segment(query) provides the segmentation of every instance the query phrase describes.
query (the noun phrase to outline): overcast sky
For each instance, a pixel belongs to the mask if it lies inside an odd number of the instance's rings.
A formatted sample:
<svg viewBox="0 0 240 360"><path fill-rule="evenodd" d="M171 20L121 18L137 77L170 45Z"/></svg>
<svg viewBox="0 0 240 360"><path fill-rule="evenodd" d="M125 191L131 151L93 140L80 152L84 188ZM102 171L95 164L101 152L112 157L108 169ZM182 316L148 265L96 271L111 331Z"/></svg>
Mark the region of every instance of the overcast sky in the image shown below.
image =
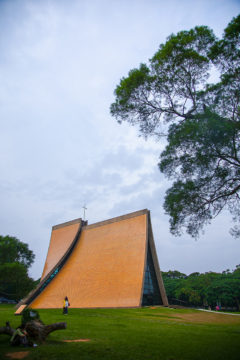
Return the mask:
<svg viewBox="0 0 240 360"><path fill-rule="evenodd" d="M125 124L120 125L109 115L109 106L114 100L113 92L121 77L126 76L129 70L148 60L171 33L189 29L197 25L208 25L219 37L230 20L240 12L240 1L235 0L157 0L0 0L0 206L0 234L14 236L27 243L37 256L29 274L36 279L41 276L53 225L83 216L83 204L87 205L86 217L90 224L141 209L148 208L151 212L155 239L161 270L177 269L188 274L192 272L222 271L228 268L233 269L240 261L240 241L230 237L231 218L225 213L216 218L197 241L186 235L175 237L169 233L169 220L162 208L165 190L170 185L156 167L164 144L150 140L146 141L139 137L137 129Z"/></svg>

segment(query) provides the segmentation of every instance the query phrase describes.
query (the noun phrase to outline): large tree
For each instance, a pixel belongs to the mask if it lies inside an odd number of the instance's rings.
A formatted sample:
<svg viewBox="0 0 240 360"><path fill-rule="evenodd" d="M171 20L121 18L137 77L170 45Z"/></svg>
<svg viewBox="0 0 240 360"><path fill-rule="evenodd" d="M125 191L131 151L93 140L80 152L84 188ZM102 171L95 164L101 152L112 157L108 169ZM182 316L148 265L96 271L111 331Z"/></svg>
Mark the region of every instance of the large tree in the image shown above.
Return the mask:
<svg viewBox="0 0 240 360"><path fill-rule="evenodd" d="M15 237L6 235L8 236L0 236L0 264L17 262L22 264L23 265L27 268L31 266L34 261L35 255L32 250L29 249L28 244L25 243L21 241Z"/></svg>
<svg viewBox="0 0 240 360"><path fill-rule="evenodd" d="M35 287L35 283L33 279L29 277L26 267L23 264L16 262L12 263L0 264L0 294L10 299L19 300L25 297L27 293Z"/></svg>
<svg viewBox="0 0 240 360"><path fill-rule="evenodd" d="M159 49L153 57L149 60L149 64L142 64L136 69L131 70L126 78L122 78L115 91L115 101L111 106L111 113L119 122L126 121L134 125L139 125L140 132L144 137L155 136L160 141L167 136L167 144L165 150L161 153L159 167L166 176L174 181L171 187L166 192L164 207L166 213L170 215L170 229L172 233L177 235L181 234L183 229L193 236L197 236L201 228L226 207L231 213L235 221L239 220L240 211L239 206L240 176L240 145L239 141L240 131L240 15L231 21L225 30L221 40L217 39L212 30L205 26L196 27L188 31L182 31L175 35L170 35L165 44L161 44ZM231 230L234 235L240 235L238 226ZM213 84L209 81L210 76L217 79Z"/></svg>
<svg viewBox="0 0 240 360"><path fill-rule="evenodd" d="M27 294L35 285L34 280L28 276L28 269L32 264L34 260L35 256L32 250L28 249L28 244L22 242L15 237L7 236L0 236L0 294L8 297L12 299L19 300Z"/></svg>

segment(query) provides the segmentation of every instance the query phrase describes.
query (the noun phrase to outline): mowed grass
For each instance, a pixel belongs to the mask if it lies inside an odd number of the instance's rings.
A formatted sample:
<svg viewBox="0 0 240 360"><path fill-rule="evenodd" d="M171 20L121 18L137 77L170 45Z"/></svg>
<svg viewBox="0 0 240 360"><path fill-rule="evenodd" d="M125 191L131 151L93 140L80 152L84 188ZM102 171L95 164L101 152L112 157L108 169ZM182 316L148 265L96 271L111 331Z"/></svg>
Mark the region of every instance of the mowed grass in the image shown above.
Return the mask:
<svg viewBox="0 0 240 360"><path fill-rule="evenodd" d="M220 360L240 359L240 316L236 316L208 313L187 309L172 309L161 307L154 308L122 309L70 309L68 316L62 315L61 310L39 310L40 315L45 324L67 321L67 329L54 332L50 334L45 343L35 348L26 349L9 347L9 337L5 335L0 335L0 359L8 359L6 353L29 350L29 355L24 359L43 359L50 360L57 359L82 360L89 359L160 360L179 360L183 359ZM20 323L20 317L14 316L14 307L7 305L0 305L0 326L4 325L8 319L14 328ZM90 339L90 342L63 342L71 339Z"/></svg>

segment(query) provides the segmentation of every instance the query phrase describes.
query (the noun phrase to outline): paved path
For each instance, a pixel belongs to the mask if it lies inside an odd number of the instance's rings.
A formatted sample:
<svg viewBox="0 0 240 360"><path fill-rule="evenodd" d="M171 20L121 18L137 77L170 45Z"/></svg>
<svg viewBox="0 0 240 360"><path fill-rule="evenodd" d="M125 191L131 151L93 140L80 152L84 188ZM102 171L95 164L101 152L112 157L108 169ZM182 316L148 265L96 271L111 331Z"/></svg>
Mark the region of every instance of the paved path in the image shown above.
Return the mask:
<svg viewBox="0 0 240 360"><path fill-rule="evenodd" d="M197 310L202 311L218 314L223 314L227 315L240 316L240 314L229 313L218 311L209 310L203 309L197 309Z"/></svg>

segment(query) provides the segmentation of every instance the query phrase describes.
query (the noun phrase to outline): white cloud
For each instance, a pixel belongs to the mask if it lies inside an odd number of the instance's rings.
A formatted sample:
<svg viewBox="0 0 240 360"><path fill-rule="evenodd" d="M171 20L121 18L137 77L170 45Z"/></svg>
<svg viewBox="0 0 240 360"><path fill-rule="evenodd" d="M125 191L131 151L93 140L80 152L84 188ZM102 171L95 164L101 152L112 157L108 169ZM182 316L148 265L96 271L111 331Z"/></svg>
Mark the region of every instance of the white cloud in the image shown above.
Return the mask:
<svg viewBox="0 0 240 360"><path fill-rule="evenodd" d="M129 70L150 58L169 34L201 24L210 25L220 36L225 26L239 10L239 2L219 0L190 2L143 0L122 1L98 0L90 1L44 0L39 2L31 0L0 1L0 29L2 36L0 40L0 117L1 121L0 144L0 222L2 234L13 235L28 243L37 255L32 273L35 278L40 276L48 246L52 225L82 216L82 204L87 203L87 216L90 223L143 208L151 209L160 263L163 269L174 268L188 272L209 270L213 263L220 270L226 267L226 261L231 268L236 262L236 250L240 245L231 238L227 231L230 226L230 218L222 217L226 231L216 222L209 227L204 237L197 243L186 237L176 239L169 235L168 220L162 208L163 199L168 183L157 169L158 158L164 144L139 138L137 129L124 124L120 125L109 115L109 106L114 99L113 92L121 77L126 76ZM214 247L216 256L212 257ZM222 254L228 254L225 259Z"/></svg>

